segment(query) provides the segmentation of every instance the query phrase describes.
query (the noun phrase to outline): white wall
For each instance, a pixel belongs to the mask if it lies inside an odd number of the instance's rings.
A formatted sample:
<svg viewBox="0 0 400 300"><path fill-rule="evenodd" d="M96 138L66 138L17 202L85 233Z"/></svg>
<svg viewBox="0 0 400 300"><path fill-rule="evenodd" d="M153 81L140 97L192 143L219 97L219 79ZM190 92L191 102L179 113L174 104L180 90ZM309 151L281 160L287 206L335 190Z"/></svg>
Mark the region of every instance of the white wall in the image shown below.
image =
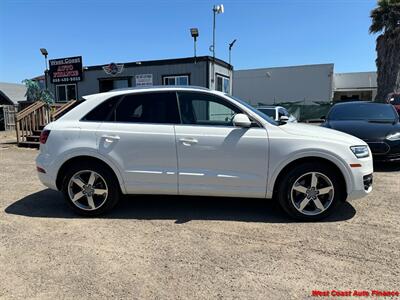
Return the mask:
<svg viewBox="0 0 400 300"><path fill-rule="evenodd" d="M313 101L331 101L332 97L333 73L334 64L321 64L317 65L312 65L285 67L240 70L234 71L233 78L233 95L245 100L254 105L261 103L268 104L272 104L282 102L289 102L302 101L306 104L313 104Z"/></svg>
<svg viewBox="0 0 400 300"><path fill-rule="evenodd" d="M377 88L377 72L355 72L353 73L338 73L334 74L334 89L337 90L346 89L350 89Z"/></svg>

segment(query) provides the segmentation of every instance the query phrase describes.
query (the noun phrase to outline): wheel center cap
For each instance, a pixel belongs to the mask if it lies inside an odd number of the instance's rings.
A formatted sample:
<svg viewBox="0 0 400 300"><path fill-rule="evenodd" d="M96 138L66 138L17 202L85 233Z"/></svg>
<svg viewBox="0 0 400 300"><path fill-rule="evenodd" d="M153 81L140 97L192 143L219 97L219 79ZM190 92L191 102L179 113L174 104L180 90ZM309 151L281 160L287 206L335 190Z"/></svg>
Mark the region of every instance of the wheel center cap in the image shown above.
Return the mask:
<svg viewBox="0 0 400 300"><path fill-rule="evenodd" d="M94 192L94 190L92 186L91 185L87 185L83 187L83 193L88 196L92 196Z"/></svg>
<svg viewBox="0 0 400 300"><path fill-rule="evenodd" d="M315 198L319 193L319 191L314 188L314 187L311 188L306 191L306 194L307 198Z"/></svg>

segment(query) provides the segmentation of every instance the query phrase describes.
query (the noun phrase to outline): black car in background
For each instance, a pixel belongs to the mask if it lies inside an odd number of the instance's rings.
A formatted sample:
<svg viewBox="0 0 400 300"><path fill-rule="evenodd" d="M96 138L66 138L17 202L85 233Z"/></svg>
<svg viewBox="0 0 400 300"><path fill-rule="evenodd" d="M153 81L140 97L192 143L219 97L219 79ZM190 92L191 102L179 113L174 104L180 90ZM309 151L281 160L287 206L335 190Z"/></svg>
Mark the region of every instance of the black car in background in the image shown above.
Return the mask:
<svg viewBox="0 0 400 300"><path fill-rule="evenodd" d="M394 107L389 104L369 102L359 101L340 103L334 105L329 111L325 121L321 126L327 127L353 135L365 141L369 146L372 152L374 161L400 161L400 129L399 116Z"/></svg>

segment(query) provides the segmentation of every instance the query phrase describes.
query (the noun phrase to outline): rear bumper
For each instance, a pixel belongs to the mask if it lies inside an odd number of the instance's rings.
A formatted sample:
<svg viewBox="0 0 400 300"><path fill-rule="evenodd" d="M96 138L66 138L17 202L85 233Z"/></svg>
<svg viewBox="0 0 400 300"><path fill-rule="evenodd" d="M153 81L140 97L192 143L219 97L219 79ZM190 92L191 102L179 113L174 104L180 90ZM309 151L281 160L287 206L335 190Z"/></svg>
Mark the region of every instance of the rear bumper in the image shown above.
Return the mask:
<svg viewBox="0 0 400 300"><path fill-rule="evenodd" d="M38 174L39 179L42 183L44 185L51 189L56 190L58 190L56 185L56 181L55 179L56 177L52 171L49 156L42 153L39 153L38 157L36 159L36 166L44 170L46 173L41 172L37 172Z"/></svg>
<svg viewBox="0 0 400 300"><path fill-rule="evenodd" d="M54 190L58 190L56 186L56 184L54 180L49 175L39 172L38 173L39 180L43 183L42 184L49 188Z"/></svg>

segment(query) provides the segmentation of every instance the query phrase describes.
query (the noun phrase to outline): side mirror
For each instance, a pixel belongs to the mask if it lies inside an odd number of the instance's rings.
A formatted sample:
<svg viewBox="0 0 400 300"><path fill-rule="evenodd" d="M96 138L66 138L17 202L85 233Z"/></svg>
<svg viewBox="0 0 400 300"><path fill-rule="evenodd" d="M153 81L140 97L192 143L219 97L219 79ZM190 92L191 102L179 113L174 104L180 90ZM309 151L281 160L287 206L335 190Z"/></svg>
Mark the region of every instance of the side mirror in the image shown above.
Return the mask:
<svg viewBox="0 0 400 300"><path fill-rule="evenodd" d="M325 121L326 120L326 116L321 116L320 119Z"/></svg>
<svg viewBox="0 0 400 300"><path fill-rule="evenodd" d="M284 124L288 123L289 119L289 117L283 115L283 116L280 117L279 120L280 123Z"/></svg>
<svg viewBox="0 0 400 300"><path fill-rule="evenodd" d="M240 127L247 128L251 127L251 122L247 115L239 113L235 115L232 121L234 126Z"/></svg>

